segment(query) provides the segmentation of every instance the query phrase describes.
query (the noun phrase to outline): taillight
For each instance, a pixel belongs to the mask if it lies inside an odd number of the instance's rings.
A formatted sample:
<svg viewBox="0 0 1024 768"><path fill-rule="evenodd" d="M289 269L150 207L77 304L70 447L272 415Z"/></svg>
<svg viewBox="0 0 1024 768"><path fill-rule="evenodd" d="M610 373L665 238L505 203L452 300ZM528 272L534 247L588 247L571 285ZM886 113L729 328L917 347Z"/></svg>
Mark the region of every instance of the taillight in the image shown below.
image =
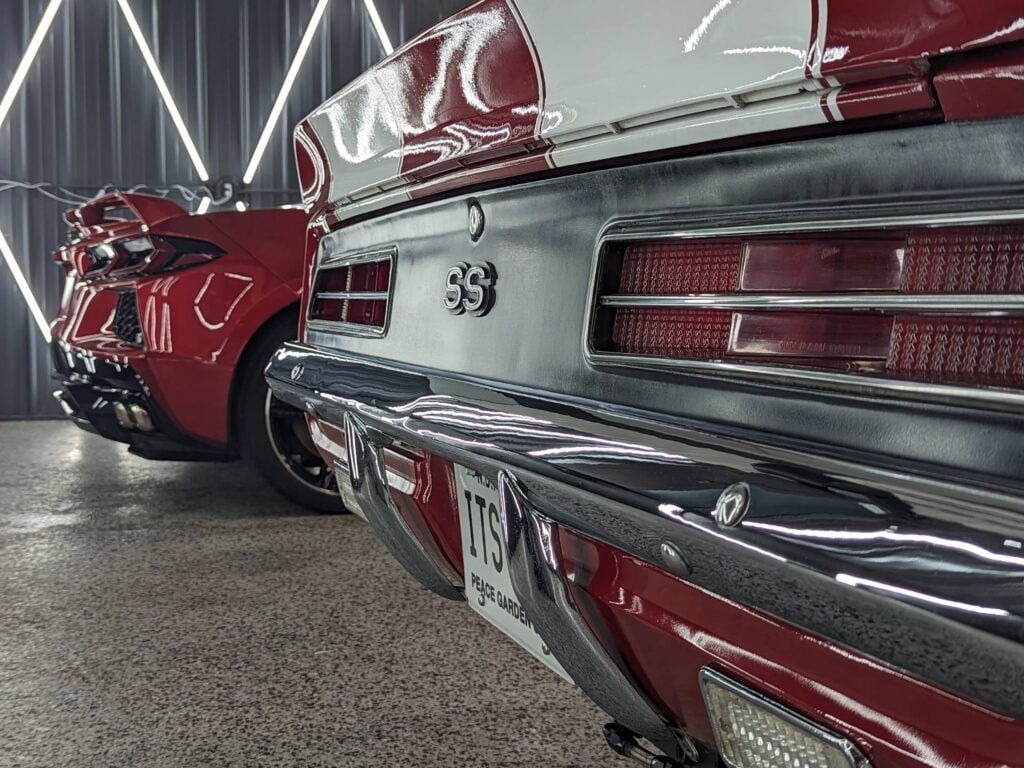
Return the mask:
<svg viewBox="0 0 1024 768"><path fill-rule="evenodd" d="M780 369L820 369L927 382L1024 389L1024 225L1007 224L980 226L947 226L892 230L611 241L602 249L589 347L598 361L629 358L686 366L687 362L728 364L731 371L768 366Z"/></svg>
<svg viewBox="0 0 1024 768"><path fill-rule="evenodd" d="M332 329L361 334L383 334L387 327L394 253L389 251L361 255L334 260L328 258L319 267L314 278L308 311L309 326L314 328L318 325L329 324Z"/></svg>
<svg viewBox="0 0 1024 768"><path fill-rule="evenodd" d="M299 185L304 206L308 212L323 202L326 195L326 166L323 154L320 150L314 133L308 123L302 122L297 127L294 133L294 147Z"/></svg>
<svg viewBox="0 0 1024 768"><path fill-rule="evenodd" d="M125 277L137 274L161 274L207 263L224 255L225 251L218 246L208 242L186 238L150 235L123 239L110 243L102 243L88 248L86 261L82 273L91 277Z"/></svg>

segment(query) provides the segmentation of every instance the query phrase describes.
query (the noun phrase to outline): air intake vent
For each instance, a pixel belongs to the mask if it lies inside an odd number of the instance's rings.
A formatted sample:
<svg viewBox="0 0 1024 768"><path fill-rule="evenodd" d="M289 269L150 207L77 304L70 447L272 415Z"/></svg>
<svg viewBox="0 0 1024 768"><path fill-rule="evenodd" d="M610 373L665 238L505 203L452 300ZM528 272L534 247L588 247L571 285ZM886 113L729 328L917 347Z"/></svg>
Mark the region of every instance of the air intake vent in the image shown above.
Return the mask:
<svg viewBox="0 0 1024 768"><path fill-rule="evenodd" d="M351 256L325 257L316 271L308 313L308 328L360 335L382 335L386 332L389 316L394 256L394 249Z"/></svg>
<svg viewBox="0 0 1024 768"><path fill-rule="evenodd" d="M143 346L143 340L137 306L135 292L122 292L118 297L113 322L113 330L118 337L127 343L139 347Z"/></svg>
<svg viewBox="0 0 1024 768"><path fill-rule="evenodd" d="M839 387L865 381L906 394L906 380L941 387L1024 390L1024 225L1013 223L971 226L896 226L859 229L856 223L841 231L756 234L681 234L663 238L628 236L607 238L601 250L588 348L593 361L811 381Z"/></svg>

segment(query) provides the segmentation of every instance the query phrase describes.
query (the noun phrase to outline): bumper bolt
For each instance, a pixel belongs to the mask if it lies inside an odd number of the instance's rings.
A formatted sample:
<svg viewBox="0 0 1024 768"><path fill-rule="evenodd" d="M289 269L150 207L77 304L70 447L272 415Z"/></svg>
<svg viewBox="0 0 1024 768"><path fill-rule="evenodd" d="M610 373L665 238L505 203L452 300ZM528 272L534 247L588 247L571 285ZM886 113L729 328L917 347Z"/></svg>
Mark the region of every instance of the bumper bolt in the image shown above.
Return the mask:
<svg viewBox="0 0 1024 768"><path fill-rule="evenodd" d="M665 542L661 544L660 551L662 559L666 567L678 576L689 576L691 572L691 568L684 558L681 552L671 543Z"/></svg>

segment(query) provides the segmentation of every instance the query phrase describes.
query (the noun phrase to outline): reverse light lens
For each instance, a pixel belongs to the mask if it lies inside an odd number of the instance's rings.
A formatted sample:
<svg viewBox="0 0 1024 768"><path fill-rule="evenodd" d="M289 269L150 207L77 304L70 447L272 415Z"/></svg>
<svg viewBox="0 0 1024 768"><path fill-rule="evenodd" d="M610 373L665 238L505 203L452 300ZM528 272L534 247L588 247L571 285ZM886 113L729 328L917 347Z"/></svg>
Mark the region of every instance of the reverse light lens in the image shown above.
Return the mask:
<svg viewBox="0 0 1024 768"><path fill-rule="evenodd" d="M709 669L700 672L701 686L721 757L729 768L869 768L870 764L850 741L823 729L805 718Z"/></svg>

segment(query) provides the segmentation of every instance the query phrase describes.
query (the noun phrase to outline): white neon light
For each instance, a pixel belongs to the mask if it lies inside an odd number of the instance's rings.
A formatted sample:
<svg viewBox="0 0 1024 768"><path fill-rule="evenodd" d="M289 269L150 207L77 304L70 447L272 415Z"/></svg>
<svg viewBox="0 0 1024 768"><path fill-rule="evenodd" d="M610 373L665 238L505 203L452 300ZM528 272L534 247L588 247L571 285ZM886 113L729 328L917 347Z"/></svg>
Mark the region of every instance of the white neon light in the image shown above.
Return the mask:
<svg viewBox="0 0 1024 768"><path fill-rule="evenodd" d="M50 27L59 10L63 0L51 0L44 13L15 72L11 81L0 102L0 127L4 123L12 107L18 92L27 76Z"/></svg>
<svg viewBox="0 0 1024 768"><path fill-rule="evenodd" d="M364 0L364 4L373 26L386 55L391 55L394 49L375 4L373 0Z"/></svg>
<svg viewBox="0 0 1024 768"><path fill-rule="evenodd" d="M201 181L208 181L210 177L165 81L140 27L129 5L127 0L116 0L131 31L176 127Z"/></svg>
<svg viewBox="0 0 1024 768"><path fill-rule="evenodd" d="M210 207L212 202L212 198L205 196L201 198L201 199L196 212L197 215L201 215L206 214Z"/></svg>
<svg viewBox="0 0 1024 768"><path fill-rule="evenodd" d="M250 184L254 178L284 107L300 68L317 31L320 20L325 12L330 0L319 0L308 23L281 87L242 179L244 184Z"/></svg>
<svg viewBox="0 0 1024 768"><path fill-rule="evenodd" d="M237 211L242 212L246 211L248 206L242 201L235 201L235 207Z"/></svg>
<svg viewBox="0 0 1024 768"><path fill-rule="evenodd" d="M29 309L44 338L48 343L51 339L50 328L42 311L25 277L3 232L0 230L0 252L11 271L17 285L20 290Z"/></svg>

